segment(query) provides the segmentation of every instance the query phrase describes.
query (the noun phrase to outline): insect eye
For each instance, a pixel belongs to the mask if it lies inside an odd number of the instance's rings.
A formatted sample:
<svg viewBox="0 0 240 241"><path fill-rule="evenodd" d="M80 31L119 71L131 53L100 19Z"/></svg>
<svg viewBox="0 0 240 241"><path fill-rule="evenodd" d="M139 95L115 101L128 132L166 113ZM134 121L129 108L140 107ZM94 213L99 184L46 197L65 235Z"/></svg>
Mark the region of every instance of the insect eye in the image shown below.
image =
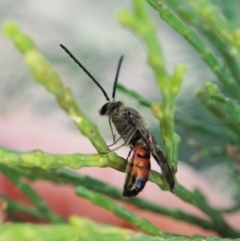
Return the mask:
<svg viewBox="0 0 240 241"><path fill-rule="evenodd" d="M108 110L110 109L113 104L112 102L107 102L109 103L104 104L100 110L100 112L99 110L100 115L106 115Z"/></svg>
<svg viewBox="0 0 240 241"><path fill-rule="evenodd" d="M113 104L112 102L108 102L110 103L106 103L105 105L107 109L111 107Z"/></svg>

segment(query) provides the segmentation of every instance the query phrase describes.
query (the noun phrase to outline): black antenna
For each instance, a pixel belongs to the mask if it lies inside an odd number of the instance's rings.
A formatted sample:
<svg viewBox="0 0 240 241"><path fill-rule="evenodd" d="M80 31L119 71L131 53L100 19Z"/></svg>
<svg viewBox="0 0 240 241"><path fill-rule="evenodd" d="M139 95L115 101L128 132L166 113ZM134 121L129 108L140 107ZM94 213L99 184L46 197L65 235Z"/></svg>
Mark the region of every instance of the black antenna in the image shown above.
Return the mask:
<svg viewBox="0 0 240 241"><path fill-rule="evenodd" d="M103 88L98 82L90 73L83 65L79 62L67 48L61 44L60 45L66 52L77 64L86 74L90 77L101 90L103 93L107 101L109 101L110 100L106 92Z"/></svg>
<svg viewBox="0 0 240 241"><path fill-rule="evenodd" d="M114 82L113 90L112 95L113 101L115 97L115 95L117 84L118 78L121 66L122 61L124 56L121 56L119 60L116 74Z"/></svg>

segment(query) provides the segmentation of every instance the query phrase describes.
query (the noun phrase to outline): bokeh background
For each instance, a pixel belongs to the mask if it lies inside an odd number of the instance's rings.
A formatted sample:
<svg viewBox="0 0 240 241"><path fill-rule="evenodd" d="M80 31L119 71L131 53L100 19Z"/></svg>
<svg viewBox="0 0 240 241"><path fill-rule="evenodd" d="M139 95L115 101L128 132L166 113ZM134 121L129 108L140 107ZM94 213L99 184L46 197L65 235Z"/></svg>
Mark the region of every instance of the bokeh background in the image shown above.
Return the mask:
<svg viewBox="0 0 240 241"><path fill-rule="evenodd" d="M143 46L140 42L131 32L119 25L115 17L117 9L124 8L131 8L131 1L79 1L46 1L22 1L20 5L13 1L0 1L1 7L1 23L11 20L17 21L24 32L32 37L40 51L47 57L49 61L59 73L65 84L71 88L81 107L89 116L99 122L99 127L107 138L112 138L105 118L99 118L98 111L105 102L104 96L91 80L78 68L59 46L60 43L65 44L99 81L111 96L112 85L119 56L123 54L125 56L119 79L121 84L140 93L147 99L153 102L158 102L162 99L160 93L156 86L152 72L146 64L146 54ZM1 82L0 95L0 114L2 118L12 116L35 115L39 118L50 119L66 128L75 128L63 111L59 109L55 101L43 88L35 83L29 70L23 62L21 54L17 52L10 41L2 35L0 40L1 44L0 78ZM177 110L187 114L194 112L199 115L198 110L202 108L195 96L196 92L203 87L205 82L214 80L214 76L191 46L160 19L156 11L149 9L156 22L159 38L161 42L167 68L171 74L176 64L180 63L188 66L188 72L183 85L182 91L178 97ZM117 98L125 103L136 108L145 116L150 128L158 127L158 123L153 118L150 111L141 106L118 91ZM184 158L184 149L181 147L181 154ZM190 134L183 131L183 135Z"/></svg>

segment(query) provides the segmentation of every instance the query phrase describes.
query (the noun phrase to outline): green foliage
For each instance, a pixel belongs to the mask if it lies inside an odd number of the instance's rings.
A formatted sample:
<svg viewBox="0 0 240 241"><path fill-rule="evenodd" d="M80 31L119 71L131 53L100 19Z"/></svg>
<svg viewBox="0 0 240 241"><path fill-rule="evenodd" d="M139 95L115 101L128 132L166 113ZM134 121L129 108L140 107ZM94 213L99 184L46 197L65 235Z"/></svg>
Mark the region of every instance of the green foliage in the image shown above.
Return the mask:
<svg viewBox="0 0 240 241"><path fill-rule="evenodd" d="M185 67L181 65L177 66L172 77L170 77L166 70L164 63L162 51L157 36L155 27L152 21L149 17L147 10L141 1L134 1L135 12L131 12L124 10L118 12L118 18L121 24L131 29L144 43L146 47L148 55L148 62L154 73L158 86L161 91L162 97L162 104L153 105L153 112L156 117L160 120L161 124L161 128L162 136L166 149L166 156L169 163L172 169L176 172L177 168L177 152L180 139L174 131L174 120L175 98L179 91L186 69Z"/></svg>
<svg viewBox="0 0 240 241"><path fill-rule="evenodd" d="M221 240L214 237L203 238L198 236L192 237L177 236L172 234L165 233L149 221L140 217L128 210L124 206L116 204L113 200L129 203L139 208L197 225L205 229L217 232L220 236L230 238L240 238L240 230L235 230L228 225L224 218L223 211L211 206L199 190L189 191L177 182L173 193L182 200L194 206L207 215L208 220L197 217L181 210L170 209L140 198L123 199L120 191L109 184L89 177L78 174L66 168L78 169L84 167L110 167L122 172L126 170L126 161L109 150L97 127L79 107L70 89L64 85L58 74L47 60L37 49L32 39L23 33L17 23L9 22L4 25L4 33L12 40L16 47L22 54L26 64L31 70L36 82L45 87L47 91L55 97L60 107L65 111L82 134L88 138L96 149L99 154L74 154L64 155L43 153L39 151L20 153L0 148L0 171L25 195L32 201L33 206L29 208L7 197L1 196L9 203L7 210L10 214L18 211L52 223L48 226L24 224L6 224L0 228L1 240L15 240L16 235L21 240L53 240L51 236L53 232L55 240L182 240ZM160 17L188 41L193 46L221 83L220 88L215 84L207 82L205 90L200 90L197 95L204 105L222 124L221 132L216 126L196 120L191 117L175 114L176 98L180 90L186 71L186 67L180 64L175 67L173 73L168 73L164 61L161 46L158 40L155 26L148 12L147 5L144 0L133 0L133 11L122 10L117 12L117 18L122 25L128 28L143 42L147 53L148 63L154 74L156 82L162 97L161 103L152 103L134 91L119 84L118 89L138 101L141 105L152 109L153 114L161 123L161 133L164 143L167 160L173 171L177 172L178 151L180 138L175 131L175 123L202 134L226 140L228 144L239 145L239 132L240 112L239 108L240 80L239 29L234 29L232 24L233 18L229 19L214 5L210 1L204 0L193 1L189 0L182 1L172 0L165 1L147 0L149 4L159 13ZM47 205L22 177L26 177L32 180L49 180L55 183L68 184L73 186L77 195L89 200L95 204L104 208L137 227L148 235L97 223L77 217L72 217L69 223L64 221L50 209ZM227 155L224 147L205 147L197 154L205 158ZM169 190L161 173L151 171L150 180L155 183L163 190ZM238 186L240 186L240 178L236 173L237 164L233 166L233 161L226 158L232 166L232 173ZM214 46L210 48L206 39ZM221 60L216 56L216 52L221 56ZM239 200L235 207L240 208ZM228 8L227 17L232 9Z"/></svg>
<svg viewBox="0 0 240 241"><path fill-rule="evenodd" d="M53 240L52 236L53 232L56 240L60 241L71 240L91 240L93 239L99 241L108 240L134 240L138 241L147 240L151 241L164 240L162 239L149 236L143 234L135 233L131 231L114 227L107 225L103 225L95 223L86 219L81 218L72 216L70 220L70 223L54 225L34 225L30 224L26 225L22 224L8 224L1 227L0 228L1 241L15 241L17 237L21 237L21 240L28 241L36 240L47 241Z"/></svg>

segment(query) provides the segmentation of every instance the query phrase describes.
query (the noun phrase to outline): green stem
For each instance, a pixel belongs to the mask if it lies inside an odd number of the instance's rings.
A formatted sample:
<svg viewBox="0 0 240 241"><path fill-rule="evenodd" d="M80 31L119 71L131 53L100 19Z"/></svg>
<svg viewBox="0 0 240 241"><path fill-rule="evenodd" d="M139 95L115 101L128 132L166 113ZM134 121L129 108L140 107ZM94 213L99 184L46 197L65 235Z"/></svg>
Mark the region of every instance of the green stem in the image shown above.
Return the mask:
<svg viewBox="0 0 240 241"><path fill-rule="evenodd" d="M185 6L184 2L180 1L173 0L169 0L165 3L167 4L176 12L181 19L185 21L188 25L193 25L196 30L201 32L207 37L208 41L212 44L211 48L214 49L214 52L218 52L221 55L225 62L224 62L230 71L235 80L239 85L240 81L240 67L234 55L234 51L231 51L231 46L222 39L213 29L202 22L200 18L196 15L196 13L192 11L189 7ZM225 5L231 8L234 5L231 0L227 1L224 1ZM223 10L228 10L225 8L223 8Z"/></svg>
<svg viewBox="0 0 240 241"><path fill-rule="evenodd" d="M44 201L31 187L31 186L24 182L20 180L20 179L17 172L13 169L2 165L0 171L10 179L12 183L28 197L35 205L39 211L43 214L47 221L48 220L54 223L63 222L63 220L53 212L51 210Z"/></svg>
<svg viewBox="0 0 240 241"><path fill-rule="evenodd" d="M212 113L217 117L219 121L223 123L223 125L227 127L228 132L232 135L236 135L234 136L239 139L239 135L240 131L238 127L235 122L233 124L233 120L231 116L227 111L225 107L223 109L221 104L220 106L219 103L213 99L209 97L209 95L203 91L199 91L197 95L198 97L203 103L206 107ZM232 111L230 110L229 110L230 112ZM237 144L239 142L238 140Z"/></svg>
<svg viewBox="0 0 240 241"><path fill-rule="evenodd" d="M88 138L96 149L100 152L107 152L108 148L103 138L102 138L96 125L89 120L89 119L82 111L79 107L69 88L63 84L58 74L51 66L41 53L37 50L32 40L26 35L21 31L17 24L12 22L9 22L4 25L4 32L7 36L11 38L15 45L18 49L24 56L25 61L28 66L32 71L34 78L37 82L45 87L48 91L54 95L58 103L62 109L66 111L74 123L81 132L84 135Z"/></svg>
<svg viewBox="0 0 240 241"><path fill-rule="evenodd" d="M131 29L143 42L147 50L148 56L148 64L152 69L154 73L157 84L162 94L162 105L157 110L153 108L153 112L157 118L161 121L161 130L164 142L166 149L166 157L172 169L172 170L176 171L177 167L177 151L180 139L174 132L174 120L175 98L179 91L184 75L186 71L185 67L181 66L177 67L172 77L170 77L165 68L162 50L158 40L155 27L147 11L146 5L144 0L133 0L134 11L132 13L126 10L122 10L118 12L118 19L121 24Z"/></svg>
<svg viewBox="0 0 240 241"><path fill-rule="evenodd" d="M6 200L7 204L7 209L6 209L8 214L13 215L20 214L18 213L29 215L40 220L44 220L45 219L43 213L39 210L38 209L22 203L18 202L7 197L2 195L0 195L0 198L4 200Z"/></svg>
<svg viewBox="0 0 240 241"><path fill-rule="evenodd" d="M232 77L228 70L224 66L207 46L207 45L203 40L201 36L192 28L188 27L174 12L164 4L164 1L161 1L161 7L158 0L147 0L150 5L159 12L161 18L165 21L174 29L187 40L188 40L191 45L200 53L200 55L218 77L219 79L224 85L227 91L237 99L240 94L240 90L234 79Z"/></svg>
<svg viewBox="0 0 240 241"><path fill-rule="evenodd" d="M94 222L87 219L74 216L71 216L69 224L42 225L31 224L27 223L21 224L10 224L1 225L0 230L1 241L14 241L18 240L27 241L51 241L55 240L60 241L67 241L65 240L74 241L86 241L90 240L99 241L108 240L121 241L125 240L144 241L164 241L161 239L137 232L134 232L130 230L99 223ZM214 239L213 241L219 241Z"/></svg>
<svg viewBox="0 0 240 241"><path fill-rule="evenodd" d="M185 0L186 4L194 11L196 16L197 15L201 17L202 23L203 23L209 27L214 32L222 38L229 46L229 53L230 51L232 55L237 61L239 66L240 62L240 43L238 35L239 29L235 31L232 29L231 24L224 16L220 10L219 8L218 8L213 4L209 1L205 0L199 0L193 3L193 1L189 0Z"/></svg>
<svg viewBox="0 0 240 241"><path fill-rule="evenodd" d="M76 194L91 201L91 202L108 210L115 214L117 216L136 226L143 231L152 235L157 236L161 236L165 234L158 228L146 219L145 218L141 218L136 215L132 212L126 209L124 206L115 204L114 202L106 197L105 197L82 186L80 186L76 188Z"/></svg>
<svg viewBox="0 0 240 241"><path fill-rule="evenodd" d="M228 1L222 1L222 10L223 10L225 15L229 22L230 28L232 28L233 29L235 25L236 21L235 8L236 4L235 6L235 0L230 0Z"/></svg>
<svg viewBox="0 0 240 241"><path fill-rule="evenodd" d="M235 237L240 236L240 233L230 228L221 217L222 210L218 210L211 207L206 201L202 194L198 191L191 192L186 189L177 183L177 185L175 194L180 198L185 201L197 207L201 210L212 219L214 219L210 216L214 213L215 219L219 219L218 227L215 221L207 221L182 212L182 213L177 210L171 210L160 206L138 198L128 199L122 199L122 197L117 189L108 184L87 176L82 176L79 174L67 169L63 169L51 170L44 171L40 169L28 170L23 169L18 171L20 171L18 175L22 175L27 177L33 180L37 180L41 179L52 180L53 182L66 184L67 183L76 187L79 185L83 186L87 189L95 191L103 194L115 199L133 204L140 208L147 209L156 213L167 215L171 217L198 225L206 229L211 229L215 231L224 236L231 235L228 237ZM150 180L154 182L158 185L162 185L163 182L160 178L159 173L151 170ZM221 227L224 227L224 230L221 230Z"/></svg>
<svg viewBox="0 0 240 241"><path fill-rule="evenodd" d="M119 200L123 202L129 203L141 209L141 210L145 210L150 211L156 214L166 215L166 216L200 226L206 229L214 230L214 226L211 225L211 223L203 219L194 216L177 209L175 210L169 209L160 205L151 202L141 198L136 197L127 199L122 197L121 193L118 189L111 185L88 176L84 176L79 174L80 173L73 172L67 169L61 169L57 171L57 177L65 183L68 183L76 185L81 185L85 187L90 190L92 190L105 195L114 199Z"/></svg>
<svg viewBox="0 0 240 241"><path fill-rule="evenodd" d="M192 118L189 116L179 111L178 110L175 116L175 122L180 125L184 126L189 129L191 129L197 132L206 134L213 138L221 138L225 139L231 143L235 144L238 143L239 139L234 134L229 132L230 131L220 129L216 127L197 120ZM144 98L134 90L131 90L119 84L118 89L125 94L134 99L141 105L146 107L151 108L152 104L150 101Z"/></svg>
<svg viewBox="0 0 240 241"><path fill-rule="evenodd" d="M186 202L190 203L197 207L206 214L208 215L211 221L215 227L215 230L223 237L227 237L236 238L240 237L240 233L236 230L231 229L224 219L221 212L218 210L211 207L201 192L197 189L196 189L192 192L191 192L182 186L178 184L177 184L174 190L175 195L176 195Z"/></svg>
<svg viewBox="0 0 240 241"><path fill-rule="evenodd" d="M234 144L238 143L239 139L239 138L236 137L236 135L223 128L214 126L195 119L194 119L187 115L182 113L183 112L177 112L175 119L176 123L194 131L203 134L203 133L214 139L217 138L225 139L228 142Z"/></svg>

